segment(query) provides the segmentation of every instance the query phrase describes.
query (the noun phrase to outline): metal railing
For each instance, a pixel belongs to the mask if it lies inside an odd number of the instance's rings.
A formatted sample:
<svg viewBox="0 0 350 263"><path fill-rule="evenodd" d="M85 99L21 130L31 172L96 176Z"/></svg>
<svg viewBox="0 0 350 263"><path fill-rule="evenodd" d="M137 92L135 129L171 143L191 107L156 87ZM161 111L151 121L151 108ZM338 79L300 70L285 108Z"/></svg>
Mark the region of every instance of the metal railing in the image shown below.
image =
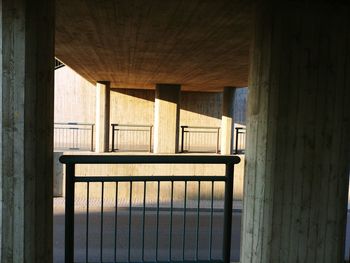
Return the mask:
<svg viewBox="0 0 350 263"><path fill-rule="evenodd" d="M153 125L137 125L115 124L111 124L112 130L112 142L111 151L135 151L152 152L152 131Z"/></svg>
<svg viewBox="0 0 350 263"><path fill-rule="evenodd" d="M70 123L54 123L54 150L71 150L90 151L94 151L94 124L84 123L68 122Z"/></svg>
<svg viewBox="0 0 350 263"><path fill-rule="evenodd" d="M65 263L73 263L75 259L75 246L77 242L75 234L75 227L83 229L84 243L80 236L78 243L84 246L80 254L79 262L192 262L230 262L234 165L240 162L239 156L224 156L138 155L130 156L120 155L98 156L61 156L60 161L66 164L65 238ZM81 165L86 164L225 164L225 176L219 176L77 176L74 169L77 164ZM86 184L86 196L85 213L80 210L75 212L75 184ZM214 188L217 183L224 184L223 206L219 212L214 206ZM90 209L90 193L94 183L100 186L100 204L98 209ZM112 206L107 210L104 206L104 193L106 185L115 189L115 198ZM192 184L196 184L197 192L197 199L191 207L190 203L190 186L193 195L194 188ZM209 201L207 208L203 208L201 196L209 188L210 195L206 197ZM152 208L148 204L148 194L157 194ZM127 207L120 207L119 199L123 197L129 199ZM160 194L165 192L170 196L164 207L164 200L160 201ZM134 196L135 192L144 197L138 200L139 206L135 205ZM85 219L85 224L80 220L74 221L78 215ZM128 189L127 193L121 191L122 185ZM133 188L139 183L139 192ZM155 190L149 189L149 184L153 184ZM91 236L91 232L96 235L92 240ZM193 254L188 255L190 247ZM97 213L93 219L91 213ZM182 203L181 207L177 206L178 202Z"/></svg>
<svg viewBox="0 0 350 263"><path fill-rule="evenodd" d="M219 153L220 139L220 127L216 127L194 126L181 126L181 152L212 152Z"/></svg>
<svg viewBox="0 0 350 263"><path fill-rule="evenodd" d="M60 61L56 59L55 60L55 70L65 66L65 64L64 64Z"/></svg>
<svg viewBox="0 0 350 263"><path fill-rule="evenodd" d="M240 127L236 127L235 130L235 143L234 154L241 154L245 152L246 140L246 128Z"/></svg>

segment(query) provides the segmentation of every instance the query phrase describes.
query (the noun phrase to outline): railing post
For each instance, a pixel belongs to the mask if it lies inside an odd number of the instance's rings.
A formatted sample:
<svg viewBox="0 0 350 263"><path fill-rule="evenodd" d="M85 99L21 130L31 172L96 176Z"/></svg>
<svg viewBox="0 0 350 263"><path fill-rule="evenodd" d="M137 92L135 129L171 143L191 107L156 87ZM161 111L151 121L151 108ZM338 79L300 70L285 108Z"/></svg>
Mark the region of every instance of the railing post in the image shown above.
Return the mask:
<svg viewBox="0 0 350 263"><path fill-rule="evenodd" d="M91 149L90 149L92 153L94 150L94 124L91 124Z"/></svg>
<svg viewBox="0 0 350 263"><path fill-rule="evenodd" d="M75 169L75 164L67 163L66 166L66 188L65 211L65 263L74 263L74 211L75 189L74 183Z"/></svg>
<svg viewBox="0 0 350 263"><path fill-rule="evenodd" d="M182 135L181 140L181 153L185 152L184 151L184 130L186 126L181 126L181 137Z"/></svg>
<svg viewBox="0 0 350 263"><path fill-rule="evenodd" d="M238 128L235 128L236 132L235 141L235 149L234 153L237 154L238 154L238 144L239 132L240 128L236 127Z"/></svg>
<svg viewBox="0 0 350 263"><path fill-rule="evenodd" d="M112 130L112 141L111 152L114 152L114 146L115 140L114 136L115 136L114 124L111 124Z"/></svg>
<svg viewBox="0 0 350 263"><path fill-rule="evenodd" d="M217 155L219 153L219 149L220 137L220 127L218 127L217 131L217 135L216 150Z"/></svg>
<svg viewBox="0 0 350 263"><path fill-rule="evenodd" d="M234 164L232 163L226 163L225 176L226 176L225 189L224 213L224 221L223 244L223 262L225 263L229 263L230 261L231 243L232 221L232 212L233 190L233 180Z"/></svg>
<svg viewBox="0 0 350 263"><path fill-rule="evenodd" d="M149 151L151 154L152 150L152 130L153 126L151 125L149 128Z"/></svg>

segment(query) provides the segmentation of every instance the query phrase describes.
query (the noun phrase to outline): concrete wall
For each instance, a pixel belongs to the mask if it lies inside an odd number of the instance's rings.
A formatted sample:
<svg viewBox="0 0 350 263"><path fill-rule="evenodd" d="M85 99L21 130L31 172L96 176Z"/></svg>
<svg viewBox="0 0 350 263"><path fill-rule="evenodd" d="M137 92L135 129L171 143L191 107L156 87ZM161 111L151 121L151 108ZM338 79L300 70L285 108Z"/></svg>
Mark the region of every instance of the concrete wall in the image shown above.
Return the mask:
<svg viewBox="0 0 350 263"><path fill-rule="evenodd" d="M95 85L87 81L72 70L66 66L55 71L55 122L80 122L95 123ZM154 121L154 90L113 89L111 91L111 123L134 124L148 124L153 125ZM211 93L201 92L182 92L181 97L180 125L201 126L220 126L221 122L222 104L222 94L215 92ZM240 123L244 123L243 116L245 116L245 107L246 89L239 89L237 93L235 105L236 118Z"/></svg>
<svg viewBox="0 0 350 263"><path fill-rule="evenodd" d="M95 90L95 85L94 85L87 81L68 67L65 66L55 71L55 102L54 122L72 122L95 123L95 99L96 95Z"/></svg>
<svg viewBox="0 0 350 263"><path fill-rule="evenodd" d="M55 71L55 122L66 122L95 123L95 107L96 89L94 85L78 75L70 67L65 66ZM154 110L155 90L119 89L111 89L111 97L110 123L127 124L154 125ZM180 125L221 127L222 103L222 93L218 92L209 93L207 92L182 92L181 96ZM217 135L214 133L199 134L199 133L189 135L185 142L190 142L192 151L204 150L215 151L217 139ZM142 134L138 132L125 132L119 134L119 139L124 149L135 150L139 148L133 148L137 143L144 151L149 143L149 133L145 132ZM245 89L239 89L237 92L236 110L237 120L241 123L246 121L242 119L245 114L245 110L244 106L246 93ZM182 138L180 130L180 143ZM110 146L112 140L110 135ZM204 148L203 145L209 145ZM88 135L86 140L88 143Z"/></svg>

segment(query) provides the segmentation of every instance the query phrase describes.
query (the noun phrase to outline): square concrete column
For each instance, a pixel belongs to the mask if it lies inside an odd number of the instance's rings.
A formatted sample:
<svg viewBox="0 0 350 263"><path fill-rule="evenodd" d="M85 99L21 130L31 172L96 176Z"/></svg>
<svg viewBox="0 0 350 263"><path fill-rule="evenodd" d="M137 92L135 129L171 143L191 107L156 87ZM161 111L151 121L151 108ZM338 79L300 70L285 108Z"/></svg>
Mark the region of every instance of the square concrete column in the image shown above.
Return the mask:
<svg viewBox="0 0 350 263"><path fill-rule="evenodd" d="M178 152L179 130L180 102L180 98L181 86L173 84L157 84L155 94L155 104L154 127L154 153L161 153L172 154Z"/></svg>
<svg viewBox="0 0 350 263"><path fill-rule="evenodd" d="M31 1L27 0L2 0L0 16L1 57L0 62L1 73L0 84L0 207L0 262L7 263L52 263L53 250L52 246L53 234L53 136L54 66L54 0Z"/></svg>
<svg viewBox="0 0 350 263"><path fill-rule="evenodd" d="M95 125L96 129L96 138L95 151L99 153L105 152L109 152L109 144L110 122L110 82L106 81L99 81L96 85L96 121Z"/></svg>
<svg viewBox="0 0 350 263"><path fill-rule="evenodd" d="M282 262L286 263L307 262L327 263L336 262L344 262L345 232L347 211L350 155L350 71L349 4L338 4L341 2L313 1L259 1L255 10L255 31L252 45L248 102L246 165L244 184L244 202L242 228L241 263L261 263Z"/></svg>
<svg viewBox="0 0 350 263"><path fill-rule="evenodd" d="M233 137L234 125L234 104L236 87L225 87L223 93L222 111L221 134L221 154L224 155L228 155L232 154Z"/></svg>

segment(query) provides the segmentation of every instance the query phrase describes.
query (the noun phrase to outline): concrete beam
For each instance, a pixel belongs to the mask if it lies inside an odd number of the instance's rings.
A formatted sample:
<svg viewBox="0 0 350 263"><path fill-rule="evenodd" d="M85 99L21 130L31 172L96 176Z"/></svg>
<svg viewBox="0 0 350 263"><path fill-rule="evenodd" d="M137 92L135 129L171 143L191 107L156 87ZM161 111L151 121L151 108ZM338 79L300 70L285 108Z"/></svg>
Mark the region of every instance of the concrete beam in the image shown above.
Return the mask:
<svg viewBox="0 0 350 263"><path fill-rule="evenodd" d="M179 130L180 104L179 106L180 100L181 86L173 84L157 84L156 88L155 97L155 103L154 126L154 153L165 153L169 154L178 152Z"/></svg>
<svg viewBox="0 0 350 263"><path fill-rule="evenodd" d="M96 139L95 150L97 153L108 152L109 150L109 144L110 122L110 82L106 81L99 81L96 85L96 120L95 124L96 128Z"/></svg>
<svg viewBox="0 0 350 263"><path fill-rule="evenodd" d="M225 87L223 93L222 113L221 132L221 154L224 155L228 155L232 154L233 137L234 125L234 104L236 87Z"/></svg>
<svg viewBox="0 0 350 263"><path fill-rule="evenodd" d="M349 10L336 4L311 2L307 4L284 1L280 4L276 1L260 1L256 8L255 29L251 55L252 59L248 100L248 114L246 160L241 258L241 263L302 262L344 262L345 232L346 221L350 155L350 112L349 108L350 90Z"/></svg>
<svg viewBox="0 0 350 263"><path fill-rule="evenodd" d="M22 0L18 1L8 0L1 0L0 22L0 39L1 52L0 66L2 75L0 79L0 167L0 262L13 263L52 263L53 217L52 199L53 195L53 146L54 56L54 0L40 0L36 1Z"/></svg>

